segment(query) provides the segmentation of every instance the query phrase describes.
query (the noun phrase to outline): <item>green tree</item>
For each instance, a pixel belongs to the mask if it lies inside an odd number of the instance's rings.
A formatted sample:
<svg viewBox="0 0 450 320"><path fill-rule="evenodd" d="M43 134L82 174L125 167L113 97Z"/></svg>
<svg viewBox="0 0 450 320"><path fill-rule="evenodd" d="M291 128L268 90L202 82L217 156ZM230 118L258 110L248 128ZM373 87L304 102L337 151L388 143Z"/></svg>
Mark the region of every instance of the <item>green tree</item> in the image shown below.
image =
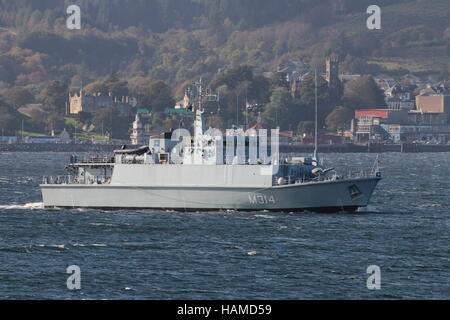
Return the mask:
<svg viewBox="0 0 450 320"><path fill-rule="evenodd" d="M93 123L95 127L95 131L98 133L106 134L106 132L112 133L113 129L114 121L113 121L116 117L116 113L115 109L111 107L107 107L99 110L95 112L92 119L92 123Z"/></svg>
<svg viewBox="0 0 450 320"><path fill-rule="evenodd" d="M0 104L0 130L3 134L8 135L14 135L15 131L18 127L18 122L17 117L13 114L12 110L8 107Z"/></svg>
<svg viewBox="0 0 450 320"><path fill-rule="evenodd" d="M289 88L289 83L287 80L287 74L282 72L277 72L273 74L270 81L271 81L271 85L273 89L278 88Z"/></svg>
<svg viewBox="0 0 450 320"><path fill-rule="evenodd" d="M158 80L151 83L150 85L144 92L141 105L145 107L151 108L155 112L161 112L165 110L165 108L171 108L175 105L175 101L172 94L171 89L167 84L162 81Z"/></svg>
<svg viewBox="0 0 450 320"><path fill-rule="evenodd" d="M265 109L262 115L265 121L269 127L274 128L279 127L283 129L288 129L292 123L292 113L294 106L292 98L288 90L284 88L276 88L273 92L269 102L265 107Z"/></svg>
<svg viewBox="0 0 450 320"><path fill-rule="evenodd" d="M17 109L22 107L28 104L33 102L34 98L30 91L24 88L19 87L15 87L10 89L6 89L3 93L3 95L5 102Z"/></svg>
<svg viewBox="0 0 450 320"><path fill-rule="evenodd" d="M344 106L353 109L360 109L383 108L386 106L384 95L382 91L371 76L362 76L361 78L349 81L345 84L343 100Z"/></svg>
<svg viewBox="0 0 450 320"><path fill-rule="evenodd" d="M57 133L61 131L65 128L65 122L63 117L61 113L53 111L54 112L52 112L46 116L46 123L48 131L48 133L53 133L53 132Z"/></svg>
<svg viewBox="0 0 450 320"><path fill-rule="evenodd" d="M265 77L261 75L257 75L259 76L255 76L248 89L248 97L249 101L250 101L261 104L264 103L269 102L270 96L270 91L271 85L270 80Z"/></svg>
<svg viewBox="0 0 450 320"><path fill-rule="evenodd" d="M351 121L354 117L354 112L352 109L340 106L338 106L328 115L325 121L326 123L327 128L331 130L344 129L348 127Z"/></svg>
<svg viewBox="0 0 450 320"><path fill-rule="evenodd" d="M234 89L241 82L249 81L253 81L253 67L247 65L243 65L236 68L231 69L225 72L218 74L213 80L210 84L211 89L216 89L223 85L227 85L229 89Z"/></svg>
<svg viewBox="0 0 450 320"><path fill-rule="evenodd" d="M56 80L47 82L43 91L42 95L44 103L45 109L50 111L54 113L64 114L65 110L65 106L67 102L68 98L68 86L63 82Z"/></svg>
<svg viewBox="0 0 450 320"><path fill-rule="evenodd" d="M43 133L47 131L47 124L48 114L49 113L38 110L32 110L30 113L30 117L27 121L27 128L29 128L29 131Z"/></svg>
<svg viewBox="0 0 450 320"><path fill-rule="evenodd" d="M101 80L90 83L85 88L84 86L84 91L88 93L89 94L96 94L100 93L103 95L108 95L108 88L104 81L99 81Z"/></svg>
<svg viewBox="0 0 450 320"><path fill-rule="evenodd" d="M330 89L326 80L322 77L318 76L317 79L317 90L318 118L318 123L319 127L323 127L326 117L331 111L339 102L335 96L330 94ZM315 76L310 74L303 78L300 85L300 93L299 104L304 106L304 120L314 120L315 110L315 92L316 88L315 81Z"/></svg>
<svg viewBox="0 0 450 320"><path fill-rule="evenodd" d="M125 80L119 80L117 81L111 82L106 84L107 89L109 94L110 93L111 93L113 97L118 97L127 96L129 95L128 82Z"/></svg>
<svg viewBox="0 0 450 320"><path fill-rule="evenodd" d="M313 135L315 132L315 122L313 121L300 121L298 125L297 131L299 135L305 135L303 134L309 135Z"/></svg>

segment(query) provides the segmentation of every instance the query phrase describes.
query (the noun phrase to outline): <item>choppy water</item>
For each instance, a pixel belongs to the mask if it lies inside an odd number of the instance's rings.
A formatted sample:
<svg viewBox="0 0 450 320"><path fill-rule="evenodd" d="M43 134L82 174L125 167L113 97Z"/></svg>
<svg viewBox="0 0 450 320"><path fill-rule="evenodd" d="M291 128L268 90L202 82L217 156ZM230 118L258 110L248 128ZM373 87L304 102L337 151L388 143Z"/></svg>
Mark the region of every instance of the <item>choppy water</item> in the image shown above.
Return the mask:
<svg viewBox="0 0 450 320"><path fill-rule="evenodd" d="M450 154L383 154L381 158L385 178L378 187L368 211L354 214L223 213L187 213L122 211L110 212L81 210L49 211L43 209L38 185L44 175L61 174L68 154L49 154L1 153L0 158L0 298L5 299L362 299L406 299L411 298L450 299L450 219ZM341 167L370 167L376 157L372 154L326 154L327 161ZM81 269L81 291L69 291L66 286L66 267L77 264ZM381 269L381 290L371 292L366 286L368 265L378 265Z"/></svg>

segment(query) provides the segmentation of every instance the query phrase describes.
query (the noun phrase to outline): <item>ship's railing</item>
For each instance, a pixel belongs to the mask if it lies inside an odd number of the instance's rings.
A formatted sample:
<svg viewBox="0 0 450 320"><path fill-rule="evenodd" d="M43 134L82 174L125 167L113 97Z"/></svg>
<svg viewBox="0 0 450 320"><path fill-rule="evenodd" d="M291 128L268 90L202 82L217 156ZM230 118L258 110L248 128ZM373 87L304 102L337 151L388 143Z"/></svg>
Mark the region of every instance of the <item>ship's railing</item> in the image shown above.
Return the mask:
<svg viewBox="0 0 450 320"><path fill-rule="evenodd" d="M86 158L83 163L94 163L99 164L97 163L104 164L108 164L116 162L114 157L89 157L91 158Z"/></svg>
<svg viewBox="0 0 450 320"><path fill-rule="evenodd" d="M326 174L321 174L316 176L312 178L302 177L296 178L291 176L283 177L274 177L273 185L286 185L299 184L319 182L334 181L338 180L357 179L381 177L381 173L377 171L363 169L361 170L349 170L346 174L340 175L337 172L333 171ZM282 180L279 179L282 178Z"/></svg>
<svg viewBox="0 0 450 320"><path fill-rule="evenodd" d="M336 176L340 179L348 179L367 178L372 178L380 176L379 172L371 170L350 170L346 173L348 174L338 176L336 173Z"/></svg>
<svg viewBox="0 0 450 320"><path fill-rule="evenodd" d="M121 164L145 164L145 163L144 159L124 159L126 160L122 160Z"/></svg>
<svg viewBox="0 0 450 320"><path fill-rule="evenodd" d="M103 177L85 177L80 179L80 178L73 176L68 175L65 175L61 176L44 176L43 179L43 184L46 185L95 185L108 184L110 183L110 179L106 179Z"/></svg>
<svg viewBox="0 0 450 320"><path fill-rule="evenodd" d="M111 164L115 163L115 157L105 156L88 157L81 159L79 159L75 156L71 156L70 158L70 162L72 163L85 164Z"/></svg>
<svg viewBox="0 0 450 320"><path fill-rule="evenodd" d="M71 176L44 176L43 179L43 184L52 185L72 184L76 184L75 178Z"/></svg>

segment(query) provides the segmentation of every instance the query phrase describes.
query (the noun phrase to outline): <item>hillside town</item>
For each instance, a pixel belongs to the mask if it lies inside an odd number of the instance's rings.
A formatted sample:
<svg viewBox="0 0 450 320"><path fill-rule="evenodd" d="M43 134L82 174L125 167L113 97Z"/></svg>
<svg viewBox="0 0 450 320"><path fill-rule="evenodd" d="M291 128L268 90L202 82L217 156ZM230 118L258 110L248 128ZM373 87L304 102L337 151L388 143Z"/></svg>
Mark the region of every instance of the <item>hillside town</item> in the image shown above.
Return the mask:
<svg viewBox="0 0 450 320"><path fill-rule="evenodd" d="M356 107L343 123L333 131L324 127L317 139L320 145L352 144L359 145L366 145L370 143L391 144L411 143L416 144L450 144L450 82L439 80L434 76L422 77L408 74L398 77L381 74L373 78L384 98L377 106L368 108L366 106ZM4 144L120 144L145 145L151 136L159 134L160 127L154 128L151 124L155 114L151 107L144 106L133 96L115 96L111 93L86 93L82 87L79 93L69 93L66 103L66 117L73 117L83 115L92 116L100 111L110 108L113 112L109 117L122 117L119 119L132 119L129 124L129 139L112 139L111 133L102 128L100 135L88 135L96 129L94 125L84 125L78 133L69 134L65 128L59 132L52 131L50 136L40 135L27 135L22 132L15 136L1 135L0 142ZM268 80L275 75L281 78L293 99L297 98L302 89L302 84L305 79L312 76L313 72L304 62L288 60L278 66L276 71L263 73ZM344 74L340 72L340 61L336 55L331 55L326 61L326 73L318 75L327 82L329 91L337 94L350 81L357 83L364 76L360 74ZM261 112L264 108L258 101L246 102L243 107L247 118L245 124L236 124L246 130L250 128L262 129L268 125L261 119ZM186 89L184 97L173 106L167 105L163 113L181 122L187 117L192 117L193 112L189 94ZM287 145L308 145L314 143L314 137L311 132L281 128L281 143ZM43 108L42 104L29 104L18 110L25 113L30 113ZM247 119L251 115L252 123ZM165 131L174 128L164 128Z"/></svg>

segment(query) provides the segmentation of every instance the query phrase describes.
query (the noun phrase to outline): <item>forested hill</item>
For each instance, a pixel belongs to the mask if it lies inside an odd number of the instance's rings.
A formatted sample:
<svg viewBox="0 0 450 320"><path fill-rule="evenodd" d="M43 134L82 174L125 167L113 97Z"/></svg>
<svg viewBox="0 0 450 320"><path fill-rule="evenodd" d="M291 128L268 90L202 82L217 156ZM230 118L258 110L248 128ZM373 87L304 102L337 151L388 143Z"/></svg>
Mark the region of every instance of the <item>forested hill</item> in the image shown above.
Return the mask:
<svg viewBox="0 0 450 320"><path fill-rule="evenodd" d="M139 101L157 109L152 103L157 100L166 105L182 97L185 85L193 80L202 77L206 82L224 86L230 97L228 103L230 119L236 119L233 94L253 95L255 102L287 106L308 106L310 99L304 94L305 99L292 102L286 100L286 93L280 89L275 78L270 85L259 76L264 72L273 72L285 61L303 62L324 72L324 59L331 53L337 53L341 60L341 71L346 73L399 75L411 72L417 75L433 72L448 78L450 49L450 0L184 0L0 0L0 107L6 112L0 113L0 124L12 133L17 126L11 119L21 120L14 110L19 106L31 102L44 103L54 116L32 117L33 123L42 123L41 130L64 126L62 119L67 90L74 91L89 84L91 90L147 95ZM367 7L375 3L381 7L382 30L370 30L366 27ZM82 30L69 30L66 25L67 9L73 3L81 8ZM328 112L341 102L340 97L331 100L325 97ZM286 128L296 128L300 119L286 119ZM171 90L172 96L165 99L148 93L167 92ZM307 93L310 83L305 83L302 89ZM58 98L51 97L51 92L59 92ZM147 90L153 82L153 91ZM269 118L270 110L264 110Z"/></svg>
<svg viewBox="0 0 450 320"><path fill-rule="evenodd" d="M322 57L334 50L347 59L343 69L348 72L375 71L363 62L377 63L383 67L394 70L409 69L414 72L441 71L449 55L448 48L450 37L450 2L446 0L415 1L411 0L377 0L382 9L382 31L369 31L366 27L366 8L374 1L368 0L108 0L0 0L0 79L7 84L31 84L47 77L63 77L77 82L80 77L91 79L114 72L126 77L147 76L167 81L177 85L200 75L210 75L220 69L246 64L254 65L258 71L273 71L279 62L288 57L304 60L323 67ZM65 27L66 9L71 4L80 5L82 12L82 31L69 30ZM12 66L14 60L19 63Z"/></svg>

